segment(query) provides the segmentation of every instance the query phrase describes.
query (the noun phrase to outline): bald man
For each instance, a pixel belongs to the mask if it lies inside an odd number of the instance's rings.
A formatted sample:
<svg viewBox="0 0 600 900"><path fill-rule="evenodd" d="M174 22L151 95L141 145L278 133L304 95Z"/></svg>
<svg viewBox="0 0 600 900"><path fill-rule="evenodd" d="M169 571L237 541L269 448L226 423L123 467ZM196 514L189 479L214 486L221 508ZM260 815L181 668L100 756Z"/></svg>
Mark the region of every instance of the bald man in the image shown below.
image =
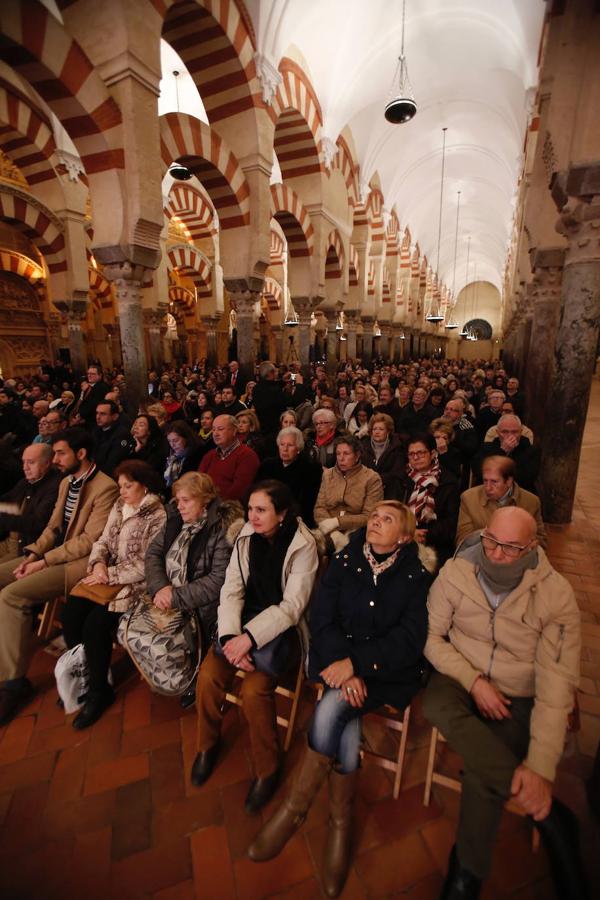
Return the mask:
<svg viewBox="0 0 600 900"><path fill-rule="evenodd" d="M483 532L466 539L454 558L446 563L431 589L428 600L429 632L424 654L435 668L424 696L424 714L464 759L460 819L443 898L478 898L481 882L489 873L493 844L504 804L511 796L537 824L547 848L561 900L587 897L576 845L576 829L571 812L552 798L552 784L563 749L568 715L572 709L580 662L580 615L570 584L553 569L536 539L536 521L526 510L514 506L497 509Z"/></svg>
<svg viewBox="0 0 600 900"><path fill-rule="evenodd" d="M24 547L36 541L48 522L56 501L61 474L52 468L52 447L44 443L37 443L24 448L22 455L22 461L24 476L13 488L0 497L0 535L4 535L4 540L0 541L0 562L20 556Z"/></svg>

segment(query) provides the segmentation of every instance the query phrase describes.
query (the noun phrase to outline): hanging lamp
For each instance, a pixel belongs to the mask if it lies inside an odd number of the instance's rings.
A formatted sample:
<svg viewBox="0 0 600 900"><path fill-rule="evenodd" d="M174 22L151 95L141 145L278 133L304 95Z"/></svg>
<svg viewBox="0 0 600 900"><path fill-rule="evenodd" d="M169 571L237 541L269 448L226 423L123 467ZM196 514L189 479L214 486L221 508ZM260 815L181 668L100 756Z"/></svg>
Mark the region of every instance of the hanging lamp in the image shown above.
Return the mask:
<svg viewBox="0 0 600 900"><path fill-rule="evenodd" d="M178 162L173 162L169 167L168 172L175 180L182 181L189 181L193 176L193 172L186 166ZM173 70L173 74L175 81L176 103L178 113L180 112L179 105L179 101L178 78L181 73L177 70Z"/></svg>
<svg viewBox="0 0 600 900"><path fill-rule="evenodd" d="M468 236L467 245L467 259L466 264L465 287L465 300L463 305L466 307L466 287L468 284L469 269L470 253L470 243L472 237ZM468 332L464 323L459 336L463 338L468 338Z"/></svg>
<svg viewBox="0 0 600 900"><path fill-rule="evenodd" d="M445 170L445 157L446 135L447 127L443 128L442 162L441 167L440 194L438 232L436 272L436 283L439 284L439 274L440 252L442 224L443 194ZM435 307L432 298L430 311L425 317L427 321L436 324L444 320L444 316L439 309L439 305Z"/></svg>
<svg viewBox="0 0 600 900"><path fill-rule="evenodd" d="M458 328L458 323L452 319L452 312L456 304L455 295L456 271L458 234L459 220L460 198L461 192L457 191L457 209L456 214L455 237L454 259L453 266L453 270L452 293L453 303L449 321L445 326L446 330L450 330Z"/></svg>
<svg viewBox="0 0 600 900"><path fill-rule="evenodd" d="M299 319L298 315L295 310L292 303L290 302L287 309L286 316L284 322L284 326L289 327L295 327L299 326Z"/></svg>
<svg viewBox="0 0 600 900"><path fill-rule="evenodd" d="M397 93L389 99L385 107L384 114L386 120L392 124L403 124L410 121L416 114L417 108L409 78L404 49L406 0L403 0L402 25L401 51L389 95L393 95L397 83Z"/></svg>

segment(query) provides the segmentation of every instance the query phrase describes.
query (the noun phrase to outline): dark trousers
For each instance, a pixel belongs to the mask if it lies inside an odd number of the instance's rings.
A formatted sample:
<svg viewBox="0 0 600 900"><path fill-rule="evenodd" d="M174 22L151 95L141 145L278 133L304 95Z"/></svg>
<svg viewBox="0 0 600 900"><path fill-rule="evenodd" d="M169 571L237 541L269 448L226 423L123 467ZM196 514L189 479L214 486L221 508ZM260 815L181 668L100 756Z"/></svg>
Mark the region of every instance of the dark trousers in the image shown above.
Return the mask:
<svg viewBox="0 0 600 900"><path fill-rule="evenodd" d="M457 681L433 671L424 695L423 708L426 718L437 727L449 744L463 759L462 795L456 844L458 858L462 866L479 878L485 878L489 873L494 842L504 804L510 796L510 787L514 771L526 756L529 743L530 716L533 704L533 698L511 698L511 718L499 721L483 718L469 693Z"/></svg>
<svg viewBox="0 0 600 900"><path fill-rule="evenodd" d="M121 613L110 612L106 607L84 598L69 596L61 612L61 620L66 644L69 649L82 642L85 649L89 673L89 683L90 693L106 693L109 689L107 678L112 654L112 643Z"/></svg>

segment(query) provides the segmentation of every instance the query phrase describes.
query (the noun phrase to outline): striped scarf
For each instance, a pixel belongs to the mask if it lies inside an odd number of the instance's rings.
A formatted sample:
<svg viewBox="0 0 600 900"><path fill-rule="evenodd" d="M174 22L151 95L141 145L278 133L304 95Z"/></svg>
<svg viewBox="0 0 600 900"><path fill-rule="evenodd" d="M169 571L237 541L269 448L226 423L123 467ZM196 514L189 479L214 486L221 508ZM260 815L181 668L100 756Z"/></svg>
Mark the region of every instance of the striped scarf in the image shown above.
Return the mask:
<svg viewBox="0 0 600 900"><path fill-rule="evenodd" d="M179 587L187 583L187 563L191 541L202 529L206 523L207 519L205 514L198 522L191 524L184 524L180 532L175 539L167 552L165 561L167 577L173 587Z"/></svg>
<svg viewBox="0 0 600 900"><path fill-rule="evenodd" d="M433 521L437 518L435 510L435 501L434 494L439 484L440 472L440 465L437 457L426 472L419 473L408 463L407 470L409 478L413 481L414 487L407 504L414 514L418 525Z"/></svg>

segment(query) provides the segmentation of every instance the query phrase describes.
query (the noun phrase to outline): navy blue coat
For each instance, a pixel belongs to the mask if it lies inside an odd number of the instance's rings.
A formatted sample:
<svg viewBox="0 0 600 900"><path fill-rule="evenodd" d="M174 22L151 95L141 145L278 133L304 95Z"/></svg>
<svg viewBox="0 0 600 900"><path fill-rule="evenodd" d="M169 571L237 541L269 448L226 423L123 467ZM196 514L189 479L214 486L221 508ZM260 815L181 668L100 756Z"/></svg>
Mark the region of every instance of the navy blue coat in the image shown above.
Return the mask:
<svg viewBox="0 0 600 900"><path fill-rule="evenodd" d="M366 528L353 533L347 547L333 557L318 587L310 609L310 628L309 677L316 680L323 669L333 662L348 657L352 660L355 674L365 680L370 700L378 699L377 705L388 703L400 709L404 708L420 688L423 669L422 653L427 636L427 595L432 578L419 561L417 545L413 542L404 546L394 564L379 576L375 584L372 571L363 553Z"/></svg>

